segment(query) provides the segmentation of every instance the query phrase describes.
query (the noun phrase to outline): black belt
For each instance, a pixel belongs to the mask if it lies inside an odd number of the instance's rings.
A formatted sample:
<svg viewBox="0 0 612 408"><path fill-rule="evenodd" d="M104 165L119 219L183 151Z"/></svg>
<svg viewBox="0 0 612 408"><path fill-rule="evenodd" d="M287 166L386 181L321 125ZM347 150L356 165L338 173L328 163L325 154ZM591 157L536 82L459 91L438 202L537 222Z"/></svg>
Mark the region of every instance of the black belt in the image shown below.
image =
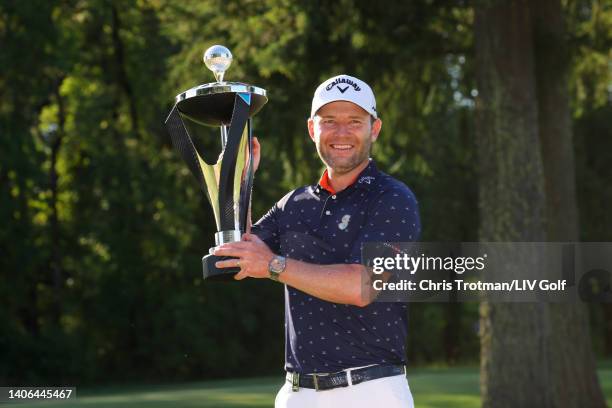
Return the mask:
<svg viewBox="0 0 612 408"><path fill-rule="evenodd" d="M405 374L405 366L401 365L377 365L373 366L328 374L302 374L291 372L287 372L287 380L292 383L292 391L298 391L300 387L314 389L318 391L327 390L339 387L345 387L349 385L348 378L349 374L351 377L351 383L354 385L371 380L403 374Z"/></svg>

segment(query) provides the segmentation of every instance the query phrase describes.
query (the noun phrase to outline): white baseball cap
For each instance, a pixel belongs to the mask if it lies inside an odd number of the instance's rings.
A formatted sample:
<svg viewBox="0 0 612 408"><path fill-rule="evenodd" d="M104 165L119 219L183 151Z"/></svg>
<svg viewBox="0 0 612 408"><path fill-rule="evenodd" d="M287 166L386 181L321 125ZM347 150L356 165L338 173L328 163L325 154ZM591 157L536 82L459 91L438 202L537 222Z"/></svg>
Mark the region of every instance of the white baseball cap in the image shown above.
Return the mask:
<svg viewBox="0 0 612 408"><path fill-rule="evenodd" d="M319 85L315 91L312 102L311 113L311 118L315 116L316 112L324 105L336 101L349 101L361 107L375 118L377 118L376 103L375 97L373 92L369 85L357 78L344 74L330 78Z"/></svg>

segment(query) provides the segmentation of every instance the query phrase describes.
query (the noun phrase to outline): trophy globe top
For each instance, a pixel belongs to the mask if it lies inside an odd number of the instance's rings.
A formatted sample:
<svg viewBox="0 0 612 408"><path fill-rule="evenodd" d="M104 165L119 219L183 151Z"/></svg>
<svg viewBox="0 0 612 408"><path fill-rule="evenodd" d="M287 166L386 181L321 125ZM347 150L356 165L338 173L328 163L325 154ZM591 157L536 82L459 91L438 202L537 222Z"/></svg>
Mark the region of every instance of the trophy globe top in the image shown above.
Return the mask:
<svg viewBox="0 0 612 408"><path fill-rule="evenodd" d="M199 85L181 93L176 96L176 103L181 116L201 125L214 126L221 126L230 124L236 93L249 94L250 98L249 118L253 116L268 102L266 90L258 87L238 82L223 82L224 74L231 65L233 58L229 49L221 45L213 45L204 52L203 60L208 69L212 71L215 76L216 82Z"/></svg>
<svg viewBox="0 0 612 408"><path fill-rule="evenodd" d="M212 71L217 82L223 82L223 78L225 73L230 66L233 58L229 49L221 45L213 45L204 52L203 60L207 68Z"/></svg>

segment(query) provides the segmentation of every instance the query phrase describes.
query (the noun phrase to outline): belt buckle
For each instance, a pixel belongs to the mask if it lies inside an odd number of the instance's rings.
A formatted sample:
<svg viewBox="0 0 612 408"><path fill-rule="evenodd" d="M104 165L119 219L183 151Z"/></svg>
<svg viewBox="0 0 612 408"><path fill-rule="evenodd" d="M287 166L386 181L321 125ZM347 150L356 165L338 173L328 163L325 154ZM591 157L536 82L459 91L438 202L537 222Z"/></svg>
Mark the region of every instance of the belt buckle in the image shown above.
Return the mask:
<svg viewBox="0 0 612 408"><path fill-rule="evenodd" d="M314 387L316 392L320 391L319 388L317 374L312 374L313 378Z"/></svg>
<svg viewBox="0 0 612 408"><path fill-rule="evenodd" d="M297 372L293 372L292 375L292 391L294 392L298 392L299 390L299 373Z"/></svg>

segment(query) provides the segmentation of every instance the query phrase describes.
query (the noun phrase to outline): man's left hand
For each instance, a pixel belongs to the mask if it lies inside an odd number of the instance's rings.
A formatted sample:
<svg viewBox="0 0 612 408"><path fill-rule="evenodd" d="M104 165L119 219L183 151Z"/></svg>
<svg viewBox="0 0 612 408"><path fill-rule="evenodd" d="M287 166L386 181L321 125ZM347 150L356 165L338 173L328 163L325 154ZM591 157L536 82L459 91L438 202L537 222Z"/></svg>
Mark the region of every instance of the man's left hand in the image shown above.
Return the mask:
<svg viewBox="0 0 612 408"><path fill-rule="evenodd" d="M213 254L217 256L227 256L235 258L216 262L216 266L220 268L236 267L240 267L240 272L235 275L234 279L239 280L249 277L258 278L269 278L270 274L268 269L269 263L275 255L262 240L253 234L245 233L242 237L243 241L227 243L219 246L214 250Z"/></svg>

